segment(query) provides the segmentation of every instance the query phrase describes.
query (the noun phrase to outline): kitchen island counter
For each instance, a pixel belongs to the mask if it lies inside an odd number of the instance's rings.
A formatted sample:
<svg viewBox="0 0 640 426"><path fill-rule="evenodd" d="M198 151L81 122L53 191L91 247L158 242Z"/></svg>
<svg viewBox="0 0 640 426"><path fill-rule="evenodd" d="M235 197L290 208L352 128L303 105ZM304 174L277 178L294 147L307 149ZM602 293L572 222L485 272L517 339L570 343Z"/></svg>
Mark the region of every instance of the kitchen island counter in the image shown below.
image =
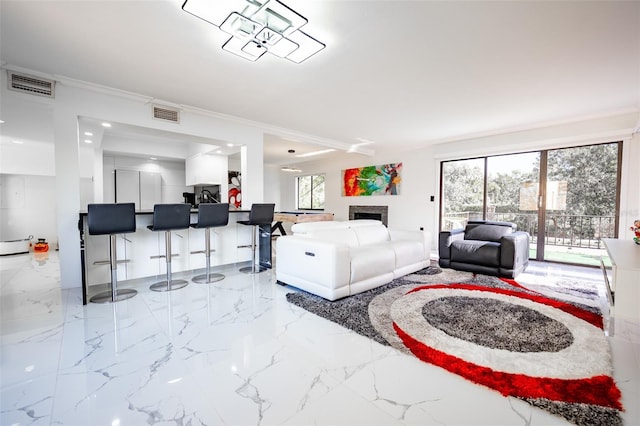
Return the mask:
<svg viewBox="0 0 640 426"><path fill-rule="evenodd" d="M152 215L153 213L153 209L142 209L144 210L139 210L135 211L136 215ZM230 209L229 211L230 215L236 213L248 213L251 211L249 210L240 210ZM79 213L81 217L87 215L87 211L82 209ZM196 213L198 212L198 208L196 207L191 209L191 213Z"/></svg>
<svg viewBox="0 0 640 426"><path fill-rule="evenodd" d="M153 222L153 210L141 210L136 212L136 232L117 235L117 248L118 266L117 279L122 288L127 287L127 281L151 277L162 277L166 272L164 232L152 232L146 227ZM83 300L84 305L93 294L104 290L104 284L110 282L109 252L109 238L104 235L90 235L88 231L87 211L80 211L78 227L80 233ZM249 210L230 210L228 226L211 228L211 267L250 262L252 257L251 244L251 233L254 227L241 225L237 222L249 219ZM204 252L205 244L205 230L201 228L191 228L172 232L172 273L201 273L206 264ZM271 238L270 225L260 228L259 249L260 256L259 264L271 269ZM191 223L197 223L197 208L191 210Z"/></svg>

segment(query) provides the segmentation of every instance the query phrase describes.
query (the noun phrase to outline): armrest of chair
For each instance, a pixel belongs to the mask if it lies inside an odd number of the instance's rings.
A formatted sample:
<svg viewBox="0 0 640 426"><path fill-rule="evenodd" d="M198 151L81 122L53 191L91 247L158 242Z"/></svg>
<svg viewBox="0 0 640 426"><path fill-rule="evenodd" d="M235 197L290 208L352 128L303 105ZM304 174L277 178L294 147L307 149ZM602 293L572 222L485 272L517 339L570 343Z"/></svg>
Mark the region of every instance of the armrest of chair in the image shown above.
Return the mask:
<svg viewBox="0 0 640 426"><path fill-rule="evenodd" d="M454 229L450 231L441 231L439 234L439 257L441 266L449 266L441 264L443 260L448 262L451 256L451 252L450 247L453 242L457 240L463 240L464 238L465 230L462 228L458 229Z"/></svg>
<svg viewBox="0 0 640 426"><path fill-rule="evenodd" d="M349 285L350 279L350 248L345 244L334 242L318 240L311 238L292 235L294 236L281 236L276 241L277 262L275 262L277 279L283 282L294 285L301 282L312 283L334 289Z"/></svg>
<svg viewBox="0 0 640 426"><path fill-rule="evenodd" d="M502 268L513 269L517 269L519 265L521 265L527 261L529 257L529 241L530 237L528 233L523 231L518 231L502 237L501 242L500 263Z"/></svg>

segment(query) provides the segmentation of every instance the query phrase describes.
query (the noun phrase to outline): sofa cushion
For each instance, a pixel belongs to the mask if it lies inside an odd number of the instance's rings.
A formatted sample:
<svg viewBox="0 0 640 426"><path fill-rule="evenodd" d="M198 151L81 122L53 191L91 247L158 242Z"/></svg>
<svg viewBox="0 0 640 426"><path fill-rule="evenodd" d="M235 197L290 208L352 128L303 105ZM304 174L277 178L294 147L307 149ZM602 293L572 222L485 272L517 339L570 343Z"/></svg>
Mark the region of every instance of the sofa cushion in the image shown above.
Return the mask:
<svg viewBox="0 0 640 426"><path fill-rule="evenodd" d="M379 225L361 226L356 227L351 229L356 235L360 246L376 244L382 243L386 242L390 240L389 231L384 225L380 224Z"/></svg>
<svg viewBox="0 0 640 426"><path fill-rule="evenodd" d="M467 263L495 267L500 266L500 244L492 241L466 240L459 240L453 242L451 245L451 262Z"/></svg>
<svg viewBox="0 0 640 426"><path fill-rule="evenodd" d="M291 226L291 231L295 234L303 234L311 232L316 232L331 229L340 229L353 228L376 225L382 225L382 222L378 220L366 219L357 219L359 220L337 221L328 221L308 222L296 223Z"/></svg>
<svg viewBox="0 0 640 426"><path fill-rule="evenodd" d="M354 220L351 220L343 222L346 226L350 228L354 228L364 226L378 225L382 225L382 222L380 220L370 219L358 219Z"/></svg>
<svg viewBox="0 0 640 426"><path fill-rule="evenodd" d="M511 234L514 230L512 226L508 225L488 224L487 223L477 224L471 223L466 226L464 238L466 240L477 240L499 242L503 236Z"/></svg>
<svg viewBox="0 0 640 426"><path fill-rule="evenodd" d="M350 249L351 261L351 278L350 283L354 283L365 280L378 275L383 275L394 271L395 263L395 252L388 247L377 245L354 247Z"/></svg>
<svg viewBox="0 0 640 426"><path fill-rule="evenodd" d="M395 255L395 269L397 269L426 260L424 246L421 242L408 240L399 240L397 241L390 241L385 244L393 250Z"/></svg>
<svg viewBox="0 0 640 426"><path fill-rule="evenodd" d="M319 221L317 222L305 222L293 224L291 227L291 231L295 234L302 234L310 232L316 232L329 229L344 229L348 228L347 222L335 221Z"/></svg>
<svg viewBox="0 0 640 426"><path fill-rule="evenodd" d="M343 229L329 229L321 231L317 230L312 232L308 232L303 234L296 234L296 236L317 240L342 244L351 247L357 247L360 245L355 232L350 229L345 228Z"/></svg>

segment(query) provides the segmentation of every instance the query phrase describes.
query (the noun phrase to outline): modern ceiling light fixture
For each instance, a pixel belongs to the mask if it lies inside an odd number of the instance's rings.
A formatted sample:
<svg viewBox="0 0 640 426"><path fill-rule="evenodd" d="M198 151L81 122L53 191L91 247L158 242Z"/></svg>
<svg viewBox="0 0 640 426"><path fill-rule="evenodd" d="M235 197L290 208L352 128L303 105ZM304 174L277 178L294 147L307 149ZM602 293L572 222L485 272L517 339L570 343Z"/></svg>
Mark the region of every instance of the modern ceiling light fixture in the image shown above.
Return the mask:
<svg viewBox="0 0 640 426"><path fill-rule="evenodd" d="M309 21L307 19L278 0L186 0L181 9L217 27L231 36L221 48L250 61L255 61L267 52L279 57L284 58L296 63L301 63L327 46L299 29Z"/></svg>

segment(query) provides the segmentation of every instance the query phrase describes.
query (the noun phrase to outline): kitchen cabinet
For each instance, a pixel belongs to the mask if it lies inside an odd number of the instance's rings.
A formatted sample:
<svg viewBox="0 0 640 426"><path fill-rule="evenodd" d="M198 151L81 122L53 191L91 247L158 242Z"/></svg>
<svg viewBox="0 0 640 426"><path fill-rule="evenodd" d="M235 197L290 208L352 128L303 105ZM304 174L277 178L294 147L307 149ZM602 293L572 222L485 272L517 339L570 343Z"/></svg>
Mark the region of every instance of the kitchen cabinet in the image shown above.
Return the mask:
<svg viewBox="0 0 640 426"><path fill-rule="evenodd" d="M140 183L139 175L139 171L123 170L115 170L115 203L128 203L132 202L135 203L135 209L140 211L140 191L139 187Z"/></svg>
<svg viewBox="0 0 640 426"><path fill-rule="evenodd" d="M161 179L160 173L146 172L141 171L139 178L139 189L140 209L143 210L153 209L154 204L162 202Z"/></svg>
<svg viewBox="0 0 640 426"><path fill-rule="evenodd" d="M199 154L189 157L185 160L185 174L186 180L185 184L188 186L203 185L220 185L227 182L228 176L228 160L226 156L205 153Z"/></svg>
<svg viewBox="0 0 640 426"><path fill-rule="evenodd" d="M160 173L117 169L115 172L115 203L122 203L131 202L135 203L136 211L153 209L153 205L162 202L161 177Z"/></svg>
<svg viewBox="0 0 640 426"><path fill-rule="evenodd" d="M610 239L602 239L612 264L612 280L610 284L611 290L614 294L614 310L616 318L627 319L635 322L640 321L640 248L632 240Z"/></svg>

